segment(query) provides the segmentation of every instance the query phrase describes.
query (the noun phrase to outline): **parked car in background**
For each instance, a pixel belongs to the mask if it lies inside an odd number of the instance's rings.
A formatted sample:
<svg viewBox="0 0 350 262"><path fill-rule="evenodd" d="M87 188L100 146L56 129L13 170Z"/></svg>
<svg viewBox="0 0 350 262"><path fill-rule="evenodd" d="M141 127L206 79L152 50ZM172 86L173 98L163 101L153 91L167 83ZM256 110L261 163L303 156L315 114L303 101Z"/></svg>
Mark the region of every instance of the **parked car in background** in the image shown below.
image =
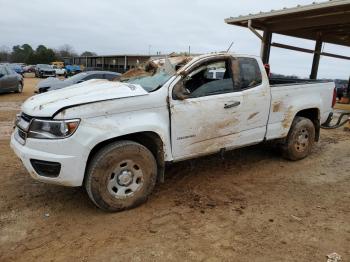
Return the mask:
<svg viewBox="0 0 350 262"><path fill-rule="evenodd" d="M77 65L66 65L65 68L68 76L76 75L77 74L81 72L82 72L81 67Z"/></svg>
<svg viewBox="0 0 350 262"><path fill-rule="evenodd" d="M9 64L9 67L14 70L17 74L19 74L23 76L24 71L21 65L17 64Z"/></svg>
<svg viewBox="0 0 350 262"><path fill-rule="evenodd" d="M26 65L28 66L24 66L23 71L24 69L24 73L35 73L35 65Z"/></svg>
<svg viewBox="0 0 350 262"><path fill-rule="evenodd" d="M64 62L60 61L53 61L55 62L51 62L52 67L53 66L56 66L58 68L64 68Z"/></svg>
<svg viewBox="0 0 350 262"><path fill-rule="evenodd" d="M207 78L210 79L223 79L225 71L221 68L217 69L213 68L215 69L211 69L206 73L208 73Z"/></svg>
<svg viewBox="0 0 350 262"><path fill-rule="evenodd" d="M37 64L35 68L35 76L39 78L50 77L54 77L56 76L56 72L55 71L52 67L51 65L45 64Z"/></svg>
<svg viewBox="0 0 350 262"><path fill-rule="evenodd" d="M55 71L57 77L58 76L66 76L66 69L62 67L62 68L59 67L55 65L52 66Z"/></svg>
<svg viewBox="0 0 350 262"><path fill-rule="evenodd" d="M15 72L12 68L6 65L0 65L0 93L11 92L21 93L23 89L23 77L19 74Z"/></svg>
<svg viewBox="0 0 350 262"><path fill-rule="evenodd" d="M48 78L39 82L36 88L35 92L37 93L41 93L53 90L59 89L76 84L84 82L88 80L95 79L100 79L113 80L120 76L121 74L113 72L105 71L91 71L87 72L83 72L63 80L56 78Z"/></svg>

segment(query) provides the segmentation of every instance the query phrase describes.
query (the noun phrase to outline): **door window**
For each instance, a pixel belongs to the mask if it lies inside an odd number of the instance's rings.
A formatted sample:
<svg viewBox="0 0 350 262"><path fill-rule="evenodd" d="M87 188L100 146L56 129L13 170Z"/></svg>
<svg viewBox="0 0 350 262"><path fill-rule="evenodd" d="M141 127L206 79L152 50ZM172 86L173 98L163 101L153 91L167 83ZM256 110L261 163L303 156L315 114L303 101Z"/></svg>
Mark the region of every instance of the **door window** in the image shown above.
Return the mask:
<svg viewBox="0 0 350 262"><path fill-rule="evenodd" d="M5 67L0 67L0 74L5 75L7 75L8 74Z"/></svg>
<svg viewBox="0 0 350 262"><path fill-rule="evenodd" d="M189 75L185 77L183 84L185 89L187 90L189 94L188 98L197 98L199 97L215 95L232 92L234 91L233 87L233 83L231 71L227 61L218 61L205 64L193 70Z"/></svg>

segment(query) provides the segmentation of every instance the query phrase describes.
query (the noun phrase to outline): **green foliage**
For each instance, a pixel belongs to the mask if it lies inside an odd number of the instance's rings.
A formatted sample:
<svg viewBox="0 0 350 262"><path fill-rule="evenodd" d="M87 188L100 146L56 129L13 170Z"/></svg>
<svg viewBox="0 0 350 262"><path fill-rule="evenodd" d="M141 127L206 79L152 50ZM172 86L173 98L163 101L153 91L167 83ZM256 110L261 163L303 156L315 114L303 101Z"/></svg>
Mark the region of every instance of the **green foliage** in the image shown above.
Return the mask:
<svg viewBox="0 0 350 262"><path fill-rule="evenodd" d="M56 60L56 55L53 49L47 47L43 45L39 45L35 50L28 44L23 44L22 46L18 45L13 46L12 51L8 56L9 57L11 62L19 63L34 64L48 64Z"/></svg>
<svg viewBox="0 0 350 262"><path fill-rule="evenodd" d="M11 59L12 62L18 62L25 63L25 62L28 58L28 57L32 55L34 51L33 51L32 47L28 44L21 45L23 46L17 45L13 46L12 50Z"/></svg>
<svg viewBox="0 0 350 262"><path fill-rule="evenodd" d="M97 56L97 54L93 52L88 51L84 51L83 54L82 52L80 56Z"/></svg>

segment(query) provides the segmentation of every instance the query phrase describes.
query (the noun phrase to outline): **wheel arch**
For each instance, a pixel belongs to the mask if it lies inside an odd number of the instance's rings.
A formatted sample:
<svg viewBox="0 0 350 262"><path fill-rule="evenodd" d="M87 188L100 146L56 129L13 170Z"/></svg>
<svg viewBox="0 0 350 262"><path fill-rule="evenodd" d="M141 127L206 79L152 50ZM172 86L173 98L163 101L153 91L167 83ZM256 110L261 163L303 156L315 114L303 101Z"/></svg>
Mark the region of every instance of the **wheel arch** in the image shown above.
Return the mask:
<svg viewBox="0 0 350 262"><path fill-rule="evenodd" d="M314 125L315 129L315 140L316 142L319 141L320 133L320 110L317 108L307 108L309 109L305 109L298 111L295 117L299 116L300 117L304 117L311 120Z"/></svg>
<svg viewBox="0 0 350 262"><path fill-rule="evenodd" d="M159 134L151 131L147 131L143 132L138 132L124 135L108 139L101 142L95 145L90 151L85 167L84 177L84 181L85 181L87 169L89 164L91 160L96 154L99 150L111 143L124 140L128 140L136 142L144 146L151 151L155 158L157 163L158 173L158 181L163 182L164 180L165 162L164 143Z"/></svg>

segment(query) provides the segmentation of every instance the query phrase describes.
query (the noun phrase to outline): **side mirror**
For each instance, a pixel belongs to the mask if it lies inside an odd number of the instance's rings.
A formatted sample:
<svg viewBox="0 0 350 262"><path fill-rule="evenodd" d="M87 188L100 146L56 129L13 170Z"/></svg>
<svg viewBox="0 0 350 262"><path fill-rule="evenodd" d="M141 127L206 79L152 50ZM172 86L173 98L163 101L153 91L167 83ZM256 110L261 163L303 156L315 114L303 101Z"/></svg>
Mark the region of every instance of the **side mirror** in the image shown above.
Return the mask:
<svg viewBox="0 0 350 262"><path fill-rule="evenodd" d="M1 79L4 75L5 74L0 73L0 77Z"/></svg>
<svg viewBox="0 0 350 262"><path fill-rule="evenodd" d="M184 100L188 98L190 94L190 91L187 89L185 87L182 80L180 80L174 87L172 93L172 98L175 100Z"/></svg>

